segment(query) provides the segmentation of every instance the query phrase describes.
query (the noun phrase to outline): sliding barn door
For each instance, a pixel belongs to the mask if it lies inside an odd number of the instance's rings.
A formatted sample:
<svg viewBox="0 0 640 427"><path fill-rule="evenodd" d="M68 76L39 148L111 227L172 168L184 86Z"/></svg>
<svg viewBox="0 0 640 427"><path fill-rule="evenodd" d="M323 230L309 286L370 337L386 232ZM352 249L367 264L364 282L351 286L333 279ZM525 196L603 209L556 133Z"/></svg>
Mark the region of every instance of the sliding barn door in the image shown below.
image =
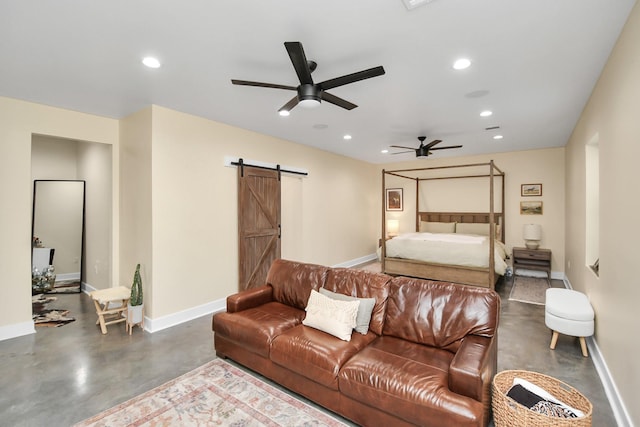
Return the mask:
<svg viewBox="0 0 640 427"><path fill-rule="evenodd" d="M239 289L242 290L264 285L268 271L273 261L281 256L280 238L281 198L281 189L278 171L244 166L239 166L238 171L238 215L239 237Z"/></svg>

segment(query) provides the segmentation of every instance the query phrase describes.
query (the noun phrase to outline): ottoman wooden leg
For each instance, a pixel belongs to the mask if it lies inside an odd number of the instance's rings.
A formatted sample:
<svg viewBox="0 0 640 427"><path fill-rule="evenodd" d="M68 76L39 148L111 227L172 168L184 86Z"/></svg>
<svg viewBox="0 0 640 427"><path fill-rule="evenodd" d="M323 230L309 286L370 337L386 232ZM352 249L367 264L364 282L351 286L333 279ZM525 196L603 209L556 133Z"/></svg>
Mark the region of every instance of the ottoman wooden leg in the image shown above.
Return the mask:
<svg viewBox="0 0 640 427"><path fill-rule="evenodd" d="M557 342L559 334L557 331L553 331L552 340L551 339L550 349L555 349Z"/></svg>
<svg viewBox="0 0 640 427"><path fill-rule="evenodd" d="M588 353L586 343L585 337L579 337L581 347L583 356L586 357L588 357Z"/></svg>

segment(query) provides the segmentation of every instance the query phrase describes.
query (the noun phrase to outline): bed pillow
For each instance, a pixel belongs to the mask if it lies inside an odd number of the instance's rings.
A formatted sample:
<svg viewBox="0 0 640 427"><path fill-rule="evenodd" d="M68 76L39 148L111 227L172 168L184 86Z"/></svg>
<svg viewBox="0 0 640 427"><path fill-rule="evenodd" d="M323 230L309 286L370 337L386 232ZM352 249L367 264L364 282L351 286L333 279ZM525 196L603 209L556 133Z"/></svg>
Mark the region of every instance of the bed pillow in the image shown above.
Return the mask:
<svg viewBox="0 0 640 427"><path fill-rule="evenodd" d="M324 288L320 288L319 293L335 300L342 301L358 301L360 302L356 318L356 326L354 327L355 331L361 334L366 335L368 332L373 309L376 301L375 298L360 298L332 292Z"/></svg>
<svg viewBox="0 0 640 427"><path fill-rule="evenodd" d="M489 236L490 232L490 224L486 223L456 223L456 234L471 234Z"/></svg>
<svg viewBox="0 0 640 427"><path fill-rule="evenodd" d="M306 309L306 316L302 323L307 326L323 331L345 341L350 341L353 328L356 326L356 318L360 301L341 301L335 300L321 294L312 289Z"/></svg>
<svg viewBox="0 0 640 427"><path fill-rule="evenodd" d="M456 227L456 222L432 222L420 221L420 225L419 230L420 232L439 233L455 233Z"/></svg>

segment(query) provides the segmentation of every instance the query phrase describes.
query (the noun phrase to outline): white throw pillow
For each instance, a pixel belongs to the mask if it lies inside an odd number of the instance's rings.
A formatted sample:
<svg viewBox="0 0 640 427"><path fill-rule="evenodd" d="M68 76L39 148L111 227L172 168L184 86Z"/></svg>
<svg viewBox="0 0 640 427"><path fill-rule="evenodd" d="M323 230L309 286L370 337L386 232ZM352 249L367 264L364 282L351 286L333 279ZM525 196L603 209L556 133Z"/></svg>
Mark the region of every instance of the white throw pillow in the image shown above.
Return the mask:
<svg viewBox="0 0 640 427"><path fill-rule="evenodd" d="M375 298L359 298L347 295L332 292L324 288L320 288L319 293L335 300L346 301L360 301L356 321L355 331L361 334L366 335L368 332L373 309L376 301Z"/></svg>
<svg viewBox="0 0 640 427"><path fill-rule="evenodd" d="M302 323L307 326L317 329L330 334L344 341L350 341L353 328L356 326L356 319L360 301L343 301L335 300L323 295L312 289L306 309L306 316Z"/></svg>
<svg viewBox="0 0 640 427"><path fill-rule="evenodd" d="M486 223L456 223L456 233L460 234L464 234L481 235L488 236L490 233L490 224Z"/></svg>

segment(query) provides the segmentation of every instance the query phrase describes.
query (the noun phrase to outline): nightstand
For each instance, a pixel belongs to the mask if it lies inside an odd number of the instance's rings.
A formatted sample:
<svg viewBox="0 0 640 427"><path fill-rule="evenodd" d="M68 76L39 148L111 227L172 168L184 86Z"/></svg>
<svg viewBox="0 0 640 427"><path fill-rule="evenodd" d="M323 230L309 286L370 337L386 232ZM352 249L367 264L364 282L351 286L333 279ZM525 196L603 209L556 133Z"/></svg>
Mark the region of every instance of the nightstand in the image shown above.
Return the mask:
<svg viewBox="0 0 640 427"><path fill-rule="evenodd" d="M547 279L550 285L552 251L548 249L531 249L518 247L514 247L512 252L513 260L513 270L514 278L518 269L523 269L540 271L544 271L547 275Z"/></svg>

